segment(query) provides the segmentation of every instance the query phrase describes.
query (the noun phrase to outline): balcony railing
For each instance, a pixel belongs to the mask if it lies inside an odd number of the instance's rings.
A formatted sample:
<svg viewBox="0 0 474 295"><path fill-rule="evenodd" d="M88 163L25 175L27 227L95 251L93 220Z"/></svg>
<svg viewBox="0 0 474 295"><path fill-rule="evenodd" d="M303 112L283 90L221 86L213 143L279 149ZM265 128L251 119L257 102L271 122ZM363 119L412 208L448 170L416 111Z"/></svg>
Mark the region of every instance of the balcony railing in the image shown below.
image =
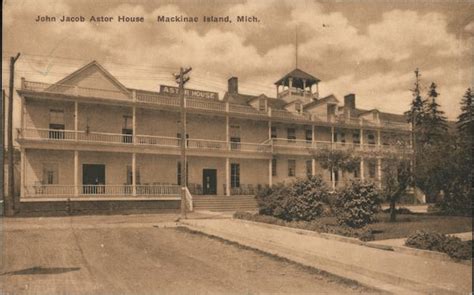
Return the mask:
<svg viewBox="0 0 474 295"><path fill-rule="evenodd" d="M104 143L131 145L143 145L161 147L166 147L179 148L181 144L181 138L159 136L141 135L136 135L111 133L75 131L71 130L45 129L32 128L18 129L20 139L59 142L63 141L68 142ZM187 148L191 150L224 151L259 152L264 153L271 152L271 145L268 143L252 143L242 142L236 143L216 140L198 139L186 139Z"/></svg>
<svg viewBox="0 0 474 295"><path fill-rule="evenodd" d="M179 185L162 184L136 185L135 191L133 185L80 185L76 187L73 185L53 185L37 184L35 185L25 187L27 197L65 197L100 196L179 196Z"/></svg>
<svg viewBox="0 0 474 295"><path fill-rule="evenodd" d="M410 130L410 125L401 122L389 121L384 121L376 122L363 119L345 118L339 117L334 120L329 120L305 112L299 113L295 113L277 109L265 111L261 111L251 106L241 105L218 101L208 101L201 99L186 98L186 108L190 109L205 110L226 113L240 114L258 116L266 116L277 119L290 120L294 121L331 122L342 124L349 126L374 127L379 127L397 130ZM57 94L73 96L101 98L132 101L135 98L137 102L154 105L166 106L176 108L180 107L180 101L178 97L155 92L139 90L130 90L126 92L93 88L80 87L68 85L52 84L22 80L22 90L51 94ZM303 92L291 90L291 95L302 95ZM287 92L281 92L280 97L286 95Z"/></svg>

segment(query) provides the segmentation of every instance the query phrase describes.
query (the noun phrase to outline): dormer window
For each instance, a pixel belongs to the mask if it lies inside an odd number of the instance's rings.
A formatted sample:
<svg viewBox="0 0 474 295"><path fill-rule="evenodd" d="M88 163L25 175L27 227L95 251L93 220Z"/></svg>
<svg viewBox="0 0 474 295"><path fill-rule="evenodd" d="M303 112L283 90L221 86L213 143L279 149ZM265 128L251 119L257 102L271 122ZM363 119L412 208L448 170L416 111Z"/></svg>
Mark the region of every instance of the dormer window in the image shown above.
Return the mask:
<svg viewBox="0 0 474 295"><path fill-rule="evenodd" d="M258 107L259 111L266 111L266 100L262 98L263 99L259 99L259 102Z"/></svg>
<svg viewBox="0 0 474 295"><path fill-rule="evenodd" d="M302 107L301 103L297 102L295 104L295 110L297 113L301 113L302 109Z"/></svg>

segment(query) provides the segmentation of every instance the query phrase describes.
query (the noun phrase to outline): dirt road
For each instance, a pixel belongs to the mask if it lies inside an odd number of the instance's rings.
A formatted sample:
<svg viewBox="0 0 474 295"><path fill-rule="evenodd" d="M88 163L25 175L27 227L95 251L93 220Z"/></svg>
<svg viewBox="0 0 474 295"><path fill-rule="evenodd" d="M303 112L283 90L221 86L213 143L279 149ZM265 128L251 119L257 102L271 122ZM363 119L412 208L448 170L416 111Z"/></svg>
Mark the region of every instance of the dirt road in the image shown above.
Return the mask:
<svg viewBox="0 0 474 295"><path fill-rule="evenodd" d="M320 293L341 294L367 292L368 290L335 280L318 272L262 254L203 236L172 228L155 228L151 226L145 226L141 228L68 228L16 229L3 232L3 254L0 278L2 294L192 294L311 294Z"/></svg>

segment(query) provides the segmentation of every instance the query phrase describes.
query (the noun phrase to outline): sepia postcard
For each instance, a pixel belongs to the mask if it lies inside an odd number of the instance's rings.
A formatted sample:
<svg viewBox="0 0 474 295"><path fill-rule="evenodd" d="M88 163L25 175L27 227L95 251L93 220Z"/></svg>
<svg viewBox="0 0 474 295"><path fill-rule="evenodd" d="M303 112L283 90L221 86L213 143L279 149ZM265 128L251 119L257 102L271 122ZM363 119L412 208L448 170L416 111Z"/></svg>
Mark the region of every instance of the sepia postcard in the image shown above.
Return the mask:
<svg viewBox="0 0 474 295"><path fill-rule="evenodd" d="M16 295L243 294L472 294L472 199L474 156L474 2L470 0L296 0L2 0L2 78L0 180L0 294Z"/></svg>

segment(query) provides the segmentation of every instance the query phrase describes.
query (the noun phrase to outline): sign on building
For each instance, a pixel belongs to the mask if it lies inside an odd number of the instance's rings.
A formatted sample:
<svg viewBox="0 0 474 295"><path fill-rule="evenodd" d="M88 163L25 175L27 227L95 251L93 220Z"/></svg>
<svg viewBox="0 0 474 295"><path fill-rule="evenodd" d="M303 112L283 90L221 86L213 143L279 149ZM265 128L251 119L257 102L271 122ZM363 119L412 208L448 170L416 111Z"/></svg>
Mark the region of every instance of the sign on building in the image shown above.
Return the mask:
<svg viewBox="0 0 474 295"><path fill-rule="evenodd" d="M191 89L184 89L184 93L186 97L205 99L217 100L219 99L218 94L217 92L211 92L199 90ZM170 86L164 85L160 85L160 93L171 95L178 95L179 93L179 88L177 87Z"/></svg>

